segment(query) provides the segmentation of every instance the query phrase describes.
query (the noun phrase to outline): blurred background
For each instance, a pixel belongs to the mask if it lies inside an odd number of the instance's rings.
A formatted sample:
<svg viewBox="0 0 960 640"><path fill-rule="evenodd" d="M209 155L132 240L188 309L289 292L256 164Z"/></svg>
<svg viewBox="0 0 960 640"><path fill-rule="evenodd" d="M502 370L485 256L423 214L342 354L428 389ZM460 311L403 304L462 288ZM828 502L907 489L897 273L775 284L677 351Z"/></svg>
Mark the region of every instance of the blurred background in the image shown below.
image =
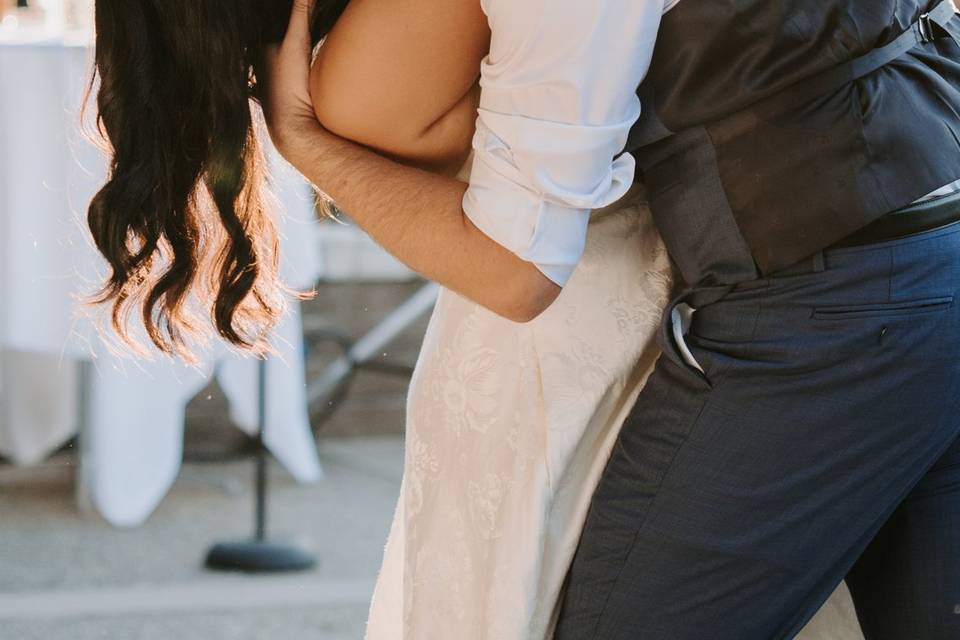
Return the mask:
<svg viewBox="0 0 960 640"><path fill-rule="evenodd" d="M274 154L272 161L286 283L301 290L317 287L317 298L293 306L274 336L278 355L261 362L214 344L196 369L164 360L140 361L117 357L98 336L95 319L77 301L100 286L106 271L88 238L85 207L105 177L106 157L80 133L80 103L90 78L93 0L0 0L0 640L170 639L236 640L272 637L360 638L400 484L405 394L437 290L374 245L341 213L340 222L318 219L311 189Z"/></svg>

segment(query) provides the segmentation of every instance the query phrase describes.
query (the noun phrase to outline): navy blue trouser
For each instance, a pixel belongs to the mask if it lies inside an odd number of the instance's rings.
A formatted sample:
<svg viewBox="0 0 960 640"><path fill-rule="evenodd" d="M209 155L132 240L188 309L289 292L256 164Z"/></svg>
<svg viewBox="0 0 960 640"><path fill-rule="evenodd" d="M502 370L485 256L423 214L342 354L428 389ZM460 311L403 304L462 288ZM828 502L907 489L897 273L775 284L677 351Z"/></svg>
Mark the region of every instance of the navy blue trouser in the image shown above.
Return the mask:
<svg viewBox="0 0 960 640"><path fill-rule="evenodd" d="M595 494L568 578L556 640L764 640L794 637L844 578L848 581L867 640L960 640L960 300L960 223L905 238L866 246L829 250L767 278L740 284L722 299L697 309L686 341L702 372L676 358L662 356L625 423Z"/></svg>

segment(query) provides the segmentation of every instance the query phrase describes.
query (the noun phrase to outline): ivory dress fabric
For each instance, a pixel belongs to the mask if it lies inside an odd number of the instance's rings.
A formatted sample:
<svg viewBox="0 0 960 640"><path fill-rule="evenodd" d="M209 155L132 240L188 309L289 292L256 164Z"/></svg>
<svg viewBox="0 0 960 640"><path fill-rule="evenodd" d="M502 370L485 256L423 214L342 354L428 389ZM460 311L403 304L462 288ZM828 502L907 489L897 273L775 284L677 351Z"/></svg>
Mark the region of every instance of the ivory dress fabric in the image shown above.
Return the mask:
<svg viewBox="0 0 960 640"><path fill-rule="evenodd" d="M405 469L399 499L370 609L367 640L515 640L548 637L554 605L573 554L591 496L619 428L659 353L653 337L672 288L671 265L644 203L642 189L635 187L618 203L591 213L584 255L557 300L542 315L528 323L514 323L442 286L428 326L407 396Z"/></svg>

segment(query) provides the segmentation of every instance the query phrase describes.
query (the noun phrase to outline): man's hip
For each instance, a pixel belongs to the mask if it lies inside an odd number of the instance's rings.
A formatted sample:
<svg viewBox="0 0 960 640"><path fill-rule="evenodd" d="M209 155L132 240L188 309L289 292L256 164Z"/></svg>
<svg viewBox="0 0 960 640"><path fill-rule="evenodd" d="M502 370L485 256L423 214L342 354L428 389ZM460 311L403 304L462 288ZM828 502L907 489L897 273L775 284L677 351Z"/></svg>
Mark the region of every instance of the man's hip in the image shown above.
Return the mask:
<svg viewBox="0 0 960 640"><path fill-rule="evenodd" d="M685 344L703 372L680 359L663 356L626 421L596 493L571 574L557 638L763 639L792 637L840 581L890 515L957 438L960 428L960 315L955 299L960 293L960 223L903 238L864 246L830 249L767 278L739 284L694 312ZM944 569L960 573L960 557L944 558Z"/></svg>

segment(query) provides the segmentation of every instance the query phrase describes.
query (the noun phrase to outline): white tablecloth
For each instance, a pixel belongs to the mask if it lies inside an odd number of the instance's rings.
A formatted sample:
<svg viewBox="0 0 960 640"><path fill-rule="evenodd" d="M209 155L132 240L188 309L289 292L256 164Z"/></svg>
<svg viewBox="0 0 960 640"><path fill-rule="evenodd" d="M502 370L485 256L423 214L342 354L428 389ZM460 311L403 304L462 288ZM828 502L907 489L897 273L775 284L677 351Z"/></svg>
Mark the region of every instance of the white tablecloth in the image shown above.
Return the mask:
<svg viewBox="0 0 960 640"><path fill-rule="evenodd" d="M198 370L170 360L142 361L112 356L96 336L92 322L82 316L75 297L94 291L107 271L86 234L86 205L105 177L105 158L78 133L78 106L88 78L91 52L83 39L40 40L32 34L14 36L0 33L0 453L24 465L41 460L71 436L77 427L77 360L93 361L87 431L83 434L85 487L94 506L111 524L132 526L143 522L162 499L178 472L182 451L183 407L215 374L230 400L231 419L251 433L256 429L256 358L236 356L222 342L210 351ZM322 476L307 418L299 302L291 300L291 311L277 329L275 343L282 356L268 361L268 412L266 442L274 454L300 482L314 482ZM286 210L281 219L283 274L288 284L305 290L314 284L322 266L309 187L288 166L274 157L275 188Z"/></svg>

